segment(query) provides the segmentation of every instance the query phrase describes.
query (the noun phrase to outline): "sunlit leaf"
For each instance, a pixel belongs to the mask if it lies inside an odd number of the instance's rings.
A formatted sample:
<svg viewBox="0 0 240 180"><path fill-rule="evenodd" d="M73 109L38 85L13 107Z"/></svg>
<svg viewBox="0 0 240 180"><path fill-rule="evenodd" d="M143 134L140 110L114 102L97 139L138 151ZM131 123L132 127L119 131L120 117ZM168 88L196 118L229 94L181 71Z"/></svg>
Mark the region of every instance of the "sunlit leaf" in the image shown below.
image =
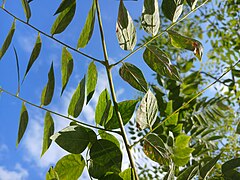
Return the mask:
<svg viewBox="0 0 240 180"><path fill-rule="evenodd" d="M182 35L174 31L170 30L168 31L167 31L171 39L171 42L174 47L186 49L194 52L194 55L200 60L202 59L203 51L203 45L199 41Z"/></svg>
<svg viewBox="0 0 240 180"><path fill-rule="evenodd" d="M149 128L153 128L152 127L155 122L157 117L158 109L157 100L153 93L152 93L150 89L149 89L147 93L146 93L142 99L140 104L137 110L136 115L136 121L138 125L141 129Z"/></svg>
<svg viewBox="0 0 240 180"><path fill-rule="evenodd" d="M74 154L78 154L83 152L86 148L90 141L89 140L88 131L87 133L86 129L80 126L69 126L51 136L51 139L57 143L60 147L69 152Z"/></svg>
<svg viewBox="0 0 240 180"><path fill-rule="evenodd" d="M64 91L71 75L72 73L74 64L72 55L71 54L67 49L66 47L63 47L62 52L61 66L62 80L62 89L61 93L62 95Z"/></svg>
<svg viewBox="0 0 240 180"><path fill-rule="evenodd" d="M124 180L131 180L129 179L134 180L135 180L134 172L132 168L129 168L123 171L124 172L119 173L120 177Z"/></svg>
<svg viewBox="0 0 240 180"><path fill-rule="evenodd" d="M46 151L47 151L50 146L52 142L53 141L49 138L54 134L54 122L52 117L50 113L48 111L45 116L44 125L43 143L41 156L43 156Z"/></svg>
<svg viewBox="0 0 240 180"><path fill-rule="evenodd" d="M120 47L124 50L133 50L136 44L137 39L136 36L136 29L135 29L133 21L129 13L124 5L123 0L120 0L120 3L118 13L118 17L116 27L116 32L118 40Z"/></svg>
<svg viewBox="0 0 240 180"><path fill-rule="evenodd" d="M8 48L11 43L15 30L16 26L16 21L15 18L12 24L11 29L10 29L6 38L4 41L4 42L0 50L0 61L6 52Z"/></svg>
<svg viewBox="0 0 240 180"><path fill-rule="evenodd" d="M173 22L176 22L182 13L183 9L183 2L185 1L181 0L163 0L162 3L162 9L164 16Z"/></svg>
<svg viewBox="0 0 240 180"><path fill-rule="evenodd" d="M55 21L53 25L52 24L51 33L52 35L61 33L65 30L72 20L74 16L76 8L76 0L74 0L72 4L69 6L63 11L59 14Z"/></svg>
<svg viewBox="0 0 240 180"><path fill-rule="evenodd" d="M96 124L103 125L108 121L111 119L113 113L113 109L109 93L108 92L106 88L105 90L103 90L99 97L96 108L95 115L95 120Z"/></svg>
<svg viewBox="0 0 240 180"><path fill-rule="evenodd" d="M21 0L22 2L22 7L23 5L25 15L27 19L27 23L28 22L31 16L31 12L30 7L27 0Z"/></svg>
<svg viewBox="0 0 240 180"><path fill-rule="evenodd" d="M188 5L190 6L192 10L195 9L196 5L198 1L199 0L187 0Z"/></svg>
<svg viewBox="0 0 240 180"><path fill-rule="evenodd" d="M80 115L81 112L84 105L85 97L85 75L84 77L79 84L72 97L68 108L68 114L76 118Z"/></svg>
<svg viewBox="0 0 240 180"><path fill-rule="evenodd" d="M57 173L53 167L50 167L50 168L47 173L46 176L46 180L59 180L58 174Z"/></svg>
<svg viewBox="0 0 240 180"><path fill-rule="evenodd" d="M41 101L41 105L48 106L46 105L50 104L51 101L54 93L55 85L55 80L54 73L53 62L52 62L50 70L48 74L48 80L47 84L44 88L42 92Z"/></svg>
<svg viewBox="0 0 240 180"><path fill-rule="evenodd" d="M107 140L108 140L112 142L118 146L120 149L120 144L117 138L113 135L106 132L102 130L100 130L98 131L101 138Z"/></svg>
<svg viewBox="0 0 240 180"><path fill-rule="evenodd" d="M160 18L159 13L158 0L144 0L144 4L142 13L141 22L142 25L145 31L150 34L154 36L157 34L160 26Z"/></svg>
<svg viewBox="0 0 240 180"><path fill-rule="evenodd" d="M95 62L91 62L88 67L87 76L87 83L86 81L87 87L87 105L88 103L91 99L95 91L96 86L97 84L98 74L96 66L94 63Z"/></svg>
<svg viewBox="0 0 240 180"><path fill-rule="evenodd" d="M34 63L38 57L40 53L42 45L42 43L41 39L40 34L38 34L35 44L30 57L27 67L26 71L24 75L23 81L25 80L26 76Z"/></svg>
<svg viewBox="0 0 240 180"><path fill-rule="evenodd" d="M167 77L171 79L180 81L179 73L174 65L173 66L165 53L159 49L153 46L148 46L144 52L143 56L144 60L149 67L154 71L160 75L162 75Z"/></svg>
<svg viewBox="0 0 240 180"><path fill-rule="evenodd" d="M79 38L78 41L77 49L78 48L84 48L88 43L92 36L93 30L94 30L94 26L96 10L96 4L95 0L93 0L91 9L90 10L87 17L86 21Z"/></svg>
<svg viewBox="0 0 240 180"><path fill-rule="evenodd" d="M55 15L62 12L63 11L72 5L75 1L76 0L63 0L57 10L54 14Z"/></svg>
<svg viewBox="0 0 240 180"><path fill-rule="evenodd" d="M60 180L78 180L82 173L84 169L85 165L85 161L82 155L78 154L69 154L60 159L57 163L54 169L57 173Z"/></svg>
<svg viewBox="0 0 240 180"><path fill-rule="evenodd" d="M17 144L17 148L24 134L28 124L28 113L26 107L24 103L22 103L22 106L20 114L19 126L18 131L18 136L16 146Z"/></svg>
<svg viewBox="0 0 240 180"><path fill-rule="evenodd" d="M146 92L148 88L148 86L143 74L141 70L132 64L128 63L123 63L122 67L119 69L119 73L121 77L133 87L138 90L144 92Z"/></svg>

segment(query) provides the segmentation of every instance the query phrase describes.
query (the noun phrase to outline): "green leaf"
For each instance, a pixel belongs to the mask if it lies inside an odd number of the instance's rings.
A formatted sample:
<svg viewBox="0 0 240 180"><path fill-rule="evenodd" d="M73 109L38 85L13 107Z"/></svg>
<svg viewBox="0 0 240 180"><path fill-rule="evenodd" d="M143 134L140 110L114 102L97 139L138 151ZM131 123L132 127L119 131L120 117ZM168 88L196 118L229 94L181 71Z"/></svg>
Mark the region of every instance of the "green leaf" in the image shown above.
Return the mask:
<svg viewBox="0 0 240 180"><path fill-rule="evenodd" d="M158 74L161 75L165 76L171 79L180 81L179 73L174 65L173 66L165 53L159 49L153 46L148 46L144 52L143 56L144 60L149 67Z"/></svg>
<svg viewBox="0 0 240 180"><path fill-rule="evenodd" d="M111 173L108 174L105 176L99 179L100 180L123 180L119 175L115 173L113 173L109 174Z"/></svg>
<svg viewBox="0 0 240 180"><path fill-rule="evenodd" d="M158 0L144 0L144 4L141 19L141 23L144 30L148 33L154 36L157 34L160 26L160 18L159 13Z"/></svg>
<svg viewBox="0 0 240 180"><path fill-rule="evenodd" d="M61 95L62 95L65 89L70 77L72 73L74 64L72 55L71 54L67 49L66 47L63 47L62 52L62 57L61 61L63 62L61 62L62 68L61 66L62 80L62 88Z"/></svg>
<svg viewBox="0 0 240 180"><path fill-rule="evenodd" d="M232 170L233 171L235 168L240 167L240 158L234 158L236 159L232 159L224 163L221 168L222 170L222 174L223 172L224 176L229 176Z"/></svg>
<svg viewBox="0 0 240 180"><path fill-rule="evenodd" d="M87 73L87 83L86 81L87 87L87 105L88 103L91 99L95 91L96 86L97 84L98 74L96 64L95 66L94 62L91 62L89 65Z"/></svg>
<svg viewBox="0 0 240 180"><path fill-rule="evenodd" d="M119 173L121 170L122 159L122 155L121 151L117 145L110 141L102 139L100 139L93 144L90 150L90 163L89 172L91 176L95 178L99 178L105 175L107 171L108 172L114 172Z"/></svg>
<svg viewBox="0 0 240 180"><path fill-rule="evenodd" d="M187 0L188 5L191 7L191 10L195 9L196 5L198 0Z"/></svg>
<svg viewBox="0 0 240 180"><path fill-rule="evenodd" d="M31 11L27 0L21 0L22 2L22 7L23 5L25 15L27 19L27 23L28 23L31 16Z"/></svg>
<svg viewBox="0 0 240 180"><path fill-rule="evenodd" d="M175 178L174 174L175 170L175 167L173 163L170 164L168 169L169 169L167 173L164 177L163 180L174 180Z"/></svg>
<svg viewBox="0 0 240 180"><path fill-rule="evenodd" d="M137 110L136 115L136 121L138 125L141 129L149 128L153 128L152 127L155 122L157 117L158 109L157 100L153 93L152 93L150 89L149 89L147 93L146 93L142 99L140 104Z"/></svg>
<svg viewBox="0 0 240 180"><path fill-rule="evenodd" d="M14 52L16 61L17 71L18 87L17 91L17 95L19 95L20 89L20 74L19 61L17 52L15 48L16 47L12 47L14 48Z"/></svg>
<svg viewBox="0 0 240 180"><path fill-rule="evenodd" d="M183 9L183 2L185 1L181 0L163 0L162 3L162 9L164 16L173 22L176 22L182 13Z"/></svg>
<svg viewBox="0 0 240 180"><path fill-rule="evenodd" d="M52 24L51 33L52 35L61 33L65 30L72 20L74 16L76 8L76 0L74 0L74 2L63 11L59 14L55 21L53 25Z"/></svg>
<svg viewBox="0 0 240 180"><path fill-rule="evenodd" d="M136 105L138 102L138 100L125 100L127 101L123 101L119 103L118 104L118 109L121 115L123 122L124 126L125 125L129 122L132 117L135 110ZM116 112L117 111L113 110L113 114L110 120L106 122L107 123L103 126L107 129L115 129L120 128Z"/></svg>
<svg viewBox="0 0 240 180"><path fill-rule="evenodd" d="M82 173L84 169L85 165L85 161L82 155L78 154L69 154L60 159L57 163L55 167L55 171L56 171L60 180L78 180Z"/></svg>
<svg viewBox="0 0 240 180"><path fill-rule="evenodd" d="M130 63L123 63L123 66L119 69L119 73L121 77L133 87L138 90L144 92L146 92L148 88L148 86L143 74L141 70L132 64Z"/></svg>
<svg viewBox="0 0 240 180"><path fill-rule="evenodd" d="M20 114L20 118L18 132L18 136L16 146L18 147L19 144L24 134L28 124L28 113L26 107L24 103L22 103L22 106Z"/></svg>
<svg viewBox="0 0 240 180"><path fill-rule="evenodd" d="M84 128L80 126L69 126L65 128L52 136L51 137L52 140L54 141L61 147L65 150L71 153L76 154L82 153L86 148L89 143L89 138L88 133L85 128Z"/></svg>
<svg viewBox="0 0 240 180"><path fill-rule="evenodd" d="M85 75L84 77L79 84L73 95L68 108L68 114L74 117L75 118L77 118L80 114L84 105L85 95Z"/></svg>
<svg viewBox="0 0 240 180"><path fill-rule="evenodd" d="M194 164L194 165L188 167L183 170L177 178L177 180L189 180L193 178L197 173L198 168L198 164Z"/></svg>
<svg viewBox="0 0 240 180"><path fill-rule="evenodd" d="M62 12L63 11L71 6L75 1L76 0L63 0L57 10L54 14L55 15Z"/></svg>
<svg viewBox="0 0 240 180"><path fill-rule="evenodd" d="M111 101L110 96L106 88L105 90L103 90L99 97L96 108L95 115L95 120L96 124L103 125L108 121L111 119L113 112L113 108L111 104Z"/></svg>
<svg viewBox="0 0 240 180"><path fill-rule="evenodd" d="M136 36L136 29L135 29L133 21L129 13L124 5L123 0L120 0L119 8L118 13L118 17L116 27L116 32L118 40L120 47L124 50L133 50L136 44L137 39Z"/></svg>
<svg viewBox="0 0 240 180"><path fill-rule="evenodd" d="M202 179L206 179L206 178L211 171L214 167L218 160L220 159L221 153L220 154L213 158L200 169L200 178Z"/></svg>
<svg viewBox="0 0 240 180"><path fill-rule="evenodd" d="M38 57L40 53L42 45L42 43L41 39L40 34L38 34L35 44L30 57L27 67L26 71L24 75L23 81L21 82L25 82L24 81L26 77L26 76L34 63Z"/></svg>
<svg viewBox="0 0 240 180"><path fill-rule="evenodd" d="M174 47L179 48L187 49L188 50L193 51L195 56L201 61L203 53L203 47L201 43L197 40L181 35L175 31L169 30L167 31L171 39L171 42Z"/></svg>
<svg viewBox="0 0 240 180"><path fill-rule="evenodd" d="M11 43L15 30L16 26L16 21L15 18L12 24L11 29L10 29L6 38L4 41L4 42L0 50L0 61L6 52L8 48Z"/></svg>
<svg viewBox="0 0 240 180"><path fill-rule="evenodd" d="M164 123L165 126L176 126L178 122L178 119L179 113L177 113L175 114L166 120Z"/></svg>
<svg viewBox="0 0 240 180"><path fill-rule="evenodd" d="M50 113L48 111L45 116L44 124L44 128L43 143L41 156L45 155L44 154L49 148L52 142L53 141L49 138L54 134L54 122L52 117Z"/></svg>
<svg viewBox="0 0 240 180"><path fill-rule="evenodd" d="M135 180L134 172L132 168L129 168L123 171L124 172L119 173L120 177L124 180Z"/></svg>
<svg viewBox="0 0 240 180"><path fill-rule="evenodd" d="M95 0L93 0L92 3L92 5L87 17L86 21L79 38L77 48L84 48L88 43L91 38L93 33L95 20L96 8L96 4Z"/></svg>
<svg viewBox="0 0 240 180"><path fill-rule="evenodd" d="M194 148L190 148L189 146L189 142L191 138L191 136L188 136L184 134L180 134L182 135L177 136L174 146L173 151L173 160L176 166L183 166L187 164L190 159L190 155L194 150Z"/></svg>
<svg viewBox="0 0 240 180"><path fill-rule="evenodd" d="M42 92L41 101L41 105L47 106L46 105L50 104L51 101L54 93L55 83L54 70L53 66L53 62L52 62L50 70L48 74L48 80L47 84L44 88Z"/></svg>
<svg viewBox="0 0 240 180"><path fill-rule="evenodd" d="M53 167L50 167L50 168L47 173L46 176L46 180L59 180L58 174L57 173Z"/></svg>
<svg viewBox="0 0 240 180"><path fill-rule="evenodd" d="M182 93L186 95L191 95L197 92L198 88L198 84L196 83L191 83L193 84L189 84L182 89Z"/></svg>
<svg viewBox="0 0 240 180"><path fill-rule="evenodd" d="M107 140L111 141L112 142L118 146L120 149L120 144L117 138L114 136L102 130L100 130L98 131L101 138Z"/></svg>
<svg viewBox="0 0 240 180"><path fill-rule="evenodd" d="M240 134L240 120L237 125L236 132L236 134Z"/></svg>
<svg viewBox="0 0 240 180"><path fill-rule="evenodd" d="M152 160L159 163L161 165L168 165L170 159L170 154L164 143L161 138L160 138L155 134L151 133L153 134L149 134L144 141L144 143L143 150L147 157L148 157Z"/></svg>

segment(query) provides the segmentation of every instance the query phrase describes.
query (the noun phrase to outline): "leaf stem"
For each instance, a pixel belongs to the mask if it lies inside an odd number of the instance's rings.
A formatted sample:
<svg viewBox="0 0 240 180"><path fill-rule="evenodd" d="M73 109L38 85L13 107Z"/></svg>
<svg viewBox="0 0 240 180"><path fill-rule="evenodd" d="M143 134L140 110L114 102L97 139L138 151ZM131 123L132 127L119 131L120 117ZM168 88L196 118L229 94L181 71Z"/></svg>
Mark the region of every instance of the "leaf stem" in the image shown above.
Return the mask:
<svg viewBox="0 0 240 180"><path fill-rule="evenodd" d="M1 87L0 88L0 92L1 92L5 93L22 101L23 102L24 102L39 109L41 109L50 113L58 116L70 121L72 121L84 126L96 129L107 131L121 135L121 132L117 131L109 130L102 128L98 127L85 123L81 122L77 120L62 114L56 112L43 107L35 104L22 98L21 97L10 92L6 90Z"/></svg>
<svg viewBox="0 0 240 180"><path fill-rule="evenodd" d="M104 63L104 61L97 59L89 55L84 53L73 47L59 40L51 35L48 34L39 29L25 21L19 18L13 14L3 7L0 7L1 9L9 15L11 16L20 22L30 27L35 30L39 33L47 37L64 46L72 50L73 51L74 51L92 60L102 64Z"/></svg>
<svg viewBox="0 0 240 180"><path fill-rule="evenodd" d="M129 144L123 122L122 117L119 111L118 106L115 90L112 77L111 68L109 64L108 57L108 55L104 35L101 17L101 14L99 5L98 0L95 0L96 3L98 20L100 32L102 45L105 61L105 66L107 73L108 80L112 98L113 103L115 111L116 111L117 117L119 124L121 132L121 135L123 139L126 149L130 163L131 166L134 172L135 179L138 180L137 170L136 169L135 164L131 150L129 146Z"/></svg>
<svg viewBox="0 0 240 180"><path fill-rule="evenodd" d="M144 139L151 133L157 129L159 127L166 121L176 114L177 113L182 109L185 107L195 99L205 92L208 89L216 83L222 78L236 66L240 61L240 58L236 63L227 70L218 78L213 82L207 86L201 91L199 92L192 98L187 102L180 107L176 110L170 115L167 117L155 127L151 130L145 135L137 141L130 146L130 148L134 147L136 145Z"/></svg>
<svg viewBox="0 0 240 180"><path fill-rule="evenodd" d="M163 35L162 34L166 32L176 25L177 24L185 19L191 14L198 9L207 3L210 0L207 0L202 3L202 4L195 8L185 15L180 19L178 21L174 22L168 27L165 30L158 34L148 41L141 45L136 49L131 52L123 58L117 62L113 64L110 65L110 67L111 67L115 66L124 61L131 56L137 52L145 46L147 45L159 37Z"/></svg>

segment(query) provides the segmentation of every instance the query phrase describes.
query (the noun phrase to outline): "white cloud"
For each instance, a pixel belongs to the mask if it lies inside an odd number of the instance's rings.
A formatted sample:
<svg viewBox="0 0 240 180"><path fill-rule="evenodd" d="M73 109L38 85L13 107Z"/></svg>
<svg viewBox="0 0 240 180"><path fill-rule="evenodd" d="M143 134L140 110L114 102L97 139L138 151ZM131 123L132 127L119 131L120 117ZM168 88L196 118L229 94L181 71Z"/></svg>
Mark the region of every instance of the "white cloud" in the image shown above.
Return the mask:
<svg viewBox="0 0 240 180"><path fill-rule="evenodd" d="M27 179L28 175L29 175L27 170L23 168L20 164L16 164L13 170L6 169L5 167L1 166L0 167L0 180L23 180Z"/></svg>
<svg viewBox="0 0 240 180"><path fill-rule="evenodd" d="M23 35L23 34L19 36L18 37L18 42L21 48L28 53L31 53L33 49L37 36L36 34L30 35L31 36L27 35Z"/></svg>

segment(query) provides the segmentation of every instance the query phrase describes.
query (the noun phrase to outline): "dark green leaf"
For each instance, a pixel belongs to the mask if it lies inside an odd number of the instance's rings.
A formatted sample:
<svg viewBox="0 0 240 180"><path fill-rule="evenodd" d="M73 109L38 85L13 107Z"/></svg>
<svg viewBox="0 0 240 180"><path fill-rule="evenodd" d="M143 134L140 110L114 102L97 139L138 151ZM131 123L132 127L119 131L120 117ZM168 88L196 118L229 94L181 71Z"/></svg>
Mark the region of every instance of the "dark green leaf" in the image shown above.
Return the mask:
<svg viewBox="0 0 240 180"><path fill-rule="evenodd" d="M108 121L111 119L113 112L113 108L111 104L111 101L110 96L106 88L105 90L103 90L99 97L98 102L96 107L95 116L95 120L96 124L103 125Z"/></svg>
<svg viewBox="0 0 240 180"><path fill-rule="evenodd" d="M47 151L50 146L52 142L53 141L49 138L54 134L54 122L52 117L50 113L48 111L45 116L44 124L44 128L43 143L41 156L43 156L43 154Z"/></svg>
<svg viewBox="0 0 240 180"><path fill-rule="evenodd" d="M119 175L115 173L110 173L112 174L107 174L107 175L99 179L100 180L123 180Z"/></svg>
<svg viewBox="0 0 240 180"><path fill-rule="evenodd" d="M237 125L236 134L240 134L240 120Z"/></svg>
<svg viewBox="0 0 240 180"><path fill-rule="evenodd" d="M27 19L27 23L28 22L31 16L31 12L30 7L27 0L21 0L22 2L22 7L23 5L25 15Z"/></svg>
<svg viewBox="0 0 240 180"><path fill-rule="evenodd" d="M57 173L53 167L51 167L48 171L46 175L46 180L59 180L58 174Z"/></svg>
<svg viewBox="0 0 240 180"><path fill-rule="evenodd" d="M161 75L165 76L171 79L180 81L179 73L174 65L172 65L166 54L162 51L153 46L148 46L144 52L143 56L144 60L149 67L158 74Z"/></svg>
<svg viewBox="0 0 240 180"><path fill-rule="evenodd" d="M55 167L55 171L56 171L60 180L78 180L82 173L85 166L85 161L82 155L76 154L69 154L60 159L57 163Z"/></svg>
<svg viewBox="0 0 240 180"><path fill-rule="evenodd" d="M101 138L107 140L111 141L112 142L118 146L120 149L120 144L117 138L114 136L102 130L100 130L98 131Z"/></svg>
<svg viewBox="0 0 240 180"><path fill-rule="evenodd" d="M50 70L48 74L48 80L47 84L44 88L42 92L41 101L41 105L47 106L46 105L50 104L51 101L54 93L55 83L54 70L53 66L53 62L52 62Z"/></svg>
<svg viewBox="0 0 240 180"><path fill-rule="evenodd" d="M124 125L128 123L132 116L134 112L136 105L138 102L138 100L125 100L127 101L123 101L119 103L118 104L118 109L121 115L123 122ZM116 112L117 111L113 110L113 114L111 119L108 121L107 122L104 126L106 129L115 129L120 128Z"/></svg>
<svg viewBox="0 0 240 180"><path fill-rule="evenodd" d="M177 178L177 180L189 180L193 178L196 174L198 169L198 164L194 164L194 165L188 167L183 170Z"/></svg>
<svg viewBox="0 0 240 180"><path fill-rule="evenodd" d="M157 34L160 26L160 18L159 13L158 0L144 0L144 4L142 13L141 22L142 25L145 31L150 34L154 36Z"/></svg>
<svg viewBox="0 0 240 180"><path fill-rule="evenodd" d="M223 175L228 174L228 172L233 170L238 167L240 167L240 158L234 158L236 159L232 159L226 162L222 165L222 173L225 174Z"/></svg>
<svg viewBox="0 0 240 180"><path fill-rule="evenodd" d="M35 43L35 44L30 57L27 67L23 80L24 81L26 77L26 76L31 68L34 62L35 62L39 55L41 50L42 44L41 38L39 33L38 35Z"/></svg>
<svg viewBox="0 0 240 180"><path fill-rule="evenodd" d="M202 43L194 39L181 35L174 31L170 30L168 31L167 31L171 39L171 42L174 47L186 49L194 52L194 54L200 61L202 58L203 52L203 48Z"/></svg>
<svg viewBox="0 0 240 180"><path fill-rule="evenodd" d="M134 64L127 63L123 63L123 66L119 69L119 73L121 77L133 87L138 90L143 92L147 92L148 86L143 74L140 69L133 65Z"/></svg>
<svg viewBox="0 0 240 180"><path fill-rule="evenodd" d="M74 16L76 8L76 0L74 0L74 2L63 11L59 14L55 21L53 25L52 24L51 33L52 35L61 33L62 32L65 30L72 20Z"/></svg>
<svg viewBox="0 0 240 180"><path fill-rule="evenodd" d="M84 77L79 84L73 95L68 108L68 114L76 118L80 115L81 112L84 105L85 95L85 77Z"/></svg>
<svg viewBox="0 0 240 180"><path fill-rule="evenodd" d="M88 43L92 36L93 30L94 30L94 26L96 10L96 4L95 0L93 0L91 9L90 10L87 17L86 21L79 38L77 48L84 48Z"/></svg>
<svg viewBox="0 0 240 180"><path fill-rule="evenodd" d="M97 84L98 74L96 66L94 63L95 62L91 62L89 65L87 73L87 83L86 81L87 85L87 105L88 103L91 99L95 91L96 86Z"/></svg>
<svg viewBox="0 0 240 180"><path fill-rule="evenodd" d="M176 22L182 13L183 9L183 2L185 1L181 0L163 0L162 3L162 9L164 16L173 22Z"/></svg>
<svg viewBox="0 0 240 180"><path fill-rule="evenodd" d="M124 5L123 0L120 0L120 4L119 6L117 23L116 28L116 32L119 44L122 49L127 50L133 50L136 44L137 39L136 36L136 30L134 26L133 21L129 13Z"/></svg>
<svg viewBox="0 0 240 180"><path fill-rule="evenodd" d="M55 15L62 12L63 11L68 8L74 3L75 3L75 0L63 0L57 10L54 15Z"/></svg>
<svg viewBox="0 0 240 180"><path fill-rule="evenodd" d="M17 52L14 46L14 52L16 61L17 71L18 86L17 95L19 94L20 90L20 74L19 61Z"/></svg>
<svg viewBox="0 0 240 180"><path fill-rule="evenodd" d="M153 93L152 93L150 89L149 89L147 93L146 93L141 101L140 105L137 110L136 115L136 121L138 125L141 129L149 128L153 128L152 127L155 122L157 117L158 109L157 100Z"/></svg>
<svg viewBox="0 0 240 180"><path fill-rule="evenodd" d="M7 36L6 39L5 39L3 44L0 50L0 61L6 52L10 44L11 44L12 38L14 34L16 26L16 21L14 18L14 20L11 27L10 31L9 31Z"/></svg>
<svg viewBox="0 0 240 180"><path fill-rule="evenodd" d="M54 141L61 147L65 150L71 153L76 154L82 153L86 148L89 143L89 138L88 133L85 128L84 128L80 126L69 126L65 128L52 136L51 137L52 140Z"/></svg>
<svg viewBox="0 0 240 180"><path fill-rule="evenodd" d="M175 169L175 167L173 163L172 162L169 166L169 169L167 173L164 177L163 180L174 180L175 179L174 175Z"/></svg>
<svg viewBox="0 0 240 180"><path fill-rule="evenodd" d="M124 172L119 173L120 177L124 180L135 180L134 172L132 168L129 168L123 171Z"/></svg>
<svg viewBox="0 0 240 180"><path fill-rule="evenodd" d="M22 103L22 106L20 114L20 119L19 123L18 136L16 146L17 144L17 148L24 134L28 124L28 113L26 107L24 103Z"/></svg>
<svg viewBox="0 0 240 180"><path fill-rule="evenodd" d="M73 59L71 54L67 49L66 47L63 47L62 52L62 57L61 62L62 60L61 64L62 64L61 70L62 76L62 88L61 95L62 95L65 89L70 77L72 73L74 64Z"/></svg>
<svg viewBox="0 0 240 180"><path fill-rule="evenodd" d="M221 155L221 152L220 154L213 158L203 166L200 170L200 177L201 179L205 179L214 167L217 162L219 159Z"/></svg>
<svg viewBox="0 0 240 180"><path fill-rule="evenodd" d="M198 88L198 84L196 83L192 83L194 84L189 84L182 89L182 93L186 95L191 95L197 92Z"/></svg>
<svg viewBox="0 0 240 180"><path fill-rule="evenodd" d="M197 3L198 0L187 0L188 5L190 6L192 10L196 8L195 7Z"/></svg>

